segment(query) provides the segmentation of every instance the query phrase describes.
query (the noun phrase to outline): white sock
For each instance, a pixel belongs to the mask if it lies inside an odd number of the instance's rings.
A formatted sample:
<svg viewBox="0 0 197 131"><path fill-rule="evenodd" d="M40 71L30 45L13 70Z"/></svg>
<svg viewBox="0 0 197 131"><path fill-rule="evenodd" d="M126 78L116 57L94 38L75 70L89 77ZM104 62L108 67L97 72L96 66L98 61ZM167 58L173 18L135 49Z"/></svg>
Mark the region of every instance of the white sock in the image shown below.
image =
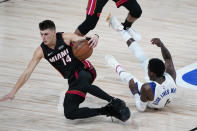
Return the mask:
<svg viewBox="0 0 197 131"><path fill-rule="evenodd" d="M127 30L121 30L120 33L123 39L127 42L131 37Z"/></svg>
<svg viewBox="0 0 197 131"><path fill-rule="evenodd" d="M144 69L145 75L145 79L147 82L150 81L148 75L148 61L149 61L144 52L137 42L135 41L133 42L132 42L130 46L129 47L129 48L133 53L137 59L140 63L143 69Z"/></svg>
<svg viewBox="0 0 197 131"><path fill-rule="evenodd" d="M116 71L119 75L120 73L126 71L120 66L122 65L117 65L116 67Z"/></svg>
<svg viewBox="0 0 197 131"><path fill-rule="evenodd" d="M135 41L133 42L132 42L130 46L129 47L129 48L133 53L137 59L141 64L144 69L145 63L146 65L147 58L144 52L137 42Z"/></svg>

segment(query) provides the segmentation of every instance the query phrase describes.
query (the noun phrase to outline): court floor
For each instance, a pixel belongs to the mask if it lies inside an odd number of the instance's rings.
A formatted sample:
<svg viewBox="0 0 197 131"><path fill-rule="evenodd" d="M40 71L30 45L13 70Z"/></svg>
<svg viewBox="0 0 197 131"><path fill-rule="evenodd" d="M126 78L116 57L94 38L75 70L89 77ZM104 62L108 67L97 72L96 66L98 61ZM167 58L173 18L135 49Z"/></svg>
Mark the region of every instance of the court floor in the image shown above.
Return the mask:
<svg viewBox="0 0 197 131"><path fill-rule="evenodd" d="M43 59L37 67L28 81L20 90L13 101L0 102L0 131L61 131L108 131L110 130L117 131L187 131L197 127L197 89L196 85L191 86L188 84L181 83L182 79L182 75L189 71L197 69L197 53L197 0L178 0L174 1L170 0L138 0L143 10L143 13L140 19L134 23L133 28L142 35L142 39L140 44L148 57L157 57L162 58L160 51L157 47L151 45L149 41L154 37L159 37L165 44L171 52L176 70L181 74L180 78L177 82L178 86L177 95L175 99L168 106L161 110L153 110L149 109L145 112L141 113L136 110L135 102L126 84L122 82L114 71L106 65L104 58L105 54L111 54L119 61L126 70L134 75L143 82L144 75L140 65L128 48L120 35L109 27L105 20L109 12L116 16L121 21L123 22L128 12L122 7L117 9L114 3L110 0L105 7L96 28L87 35L98 33L100 37L99 43L89 60L91 61L97 70L98 75L95 84L113 96L118 97L126 101L131 111L131 118L125 123L115 120L112 122L111 118L103 116L85 119L71 121L65 119L61 105L63 96L68 87L66 80ZM56 24L58 32L73 32L77 27L85 18L85 10L88 0L8 0L10 1L0 3L0 98L10 91L27 65L32 56L33 51L40 45L41 41L38 25L40 21L47 19L53 20ZM81 106L97 107L104 106L107 102L87 94L86 100ZM197 78L195 75L191 78L195 81ZM184 68L194 64L188 68Z"/></svg>

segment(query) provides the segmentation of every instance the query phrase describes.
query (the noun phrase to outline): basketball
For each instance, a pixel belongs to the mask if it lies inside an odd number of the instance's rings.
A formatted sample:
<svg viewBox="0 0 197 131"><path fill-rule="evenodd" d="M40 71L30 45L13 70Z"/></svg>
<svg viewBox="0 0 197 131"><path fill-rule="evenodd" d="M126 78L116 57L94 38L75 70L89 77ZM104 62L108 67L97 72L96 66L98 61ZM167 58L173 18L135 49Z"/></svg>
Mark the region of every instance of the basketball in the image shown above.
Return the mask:
<svg viewBox="0 0 197 131"><path fill-rule="evenodd" d="M82 41L78 41L80 42L73 43L72 48L73 53L75 57L76 57L80 60L84 60L88 58L92 55L93 51L93 48L89 47L89 45L88 40L84 40Z"/></svg>

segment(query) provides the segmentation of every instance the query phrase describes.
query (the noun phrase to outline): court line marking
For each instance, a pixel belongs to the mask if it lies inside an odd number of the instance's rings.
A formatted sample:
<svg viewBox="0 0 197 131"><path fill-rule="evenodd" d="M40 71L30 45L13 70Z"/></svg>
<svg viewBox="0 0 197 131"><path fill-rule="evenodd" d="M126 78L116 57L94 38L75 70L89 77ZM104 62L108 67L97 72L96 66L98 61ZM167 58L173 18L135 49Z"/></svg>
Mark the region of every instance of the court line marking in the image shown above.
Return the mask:
<svg viewBox="0 0 197 131"><path fill-rule="evenodd" d="M176 81L177 85L182 87L192 89L197 90L197 86L190 84L184 81L182 78L183 75L195 69L197 69L197 62L196 62L192 64L191 64L180 69L175 72L177 72L177 76Z"/></svg>

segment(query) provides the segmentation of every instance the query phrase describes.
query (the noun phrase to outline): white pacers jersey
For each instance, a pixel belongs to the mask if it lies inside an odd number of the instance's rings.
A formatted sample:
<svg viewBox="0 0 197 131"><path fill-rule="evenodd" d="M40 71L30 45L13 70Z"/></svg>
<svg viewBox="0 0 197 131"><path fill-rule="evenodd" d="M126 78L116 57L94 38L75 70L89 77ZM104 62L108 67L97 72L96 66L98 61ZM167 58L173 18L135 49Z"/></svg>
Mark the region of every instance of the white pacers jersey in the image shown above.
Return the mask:
<svg viewBox="0 0 197 131"><path fill-rule="evenodd" d="M174 80L168 73L164 73L165 79L165 81L161 84L158 83L154 81L150 82L150 85L152 89L154 95L154 99L153 101L149 101L147 106L151 108L161 108L165 107L166 104L170 103L170 102L174 97L176 93L176 89L177 87Z"/></svg>

